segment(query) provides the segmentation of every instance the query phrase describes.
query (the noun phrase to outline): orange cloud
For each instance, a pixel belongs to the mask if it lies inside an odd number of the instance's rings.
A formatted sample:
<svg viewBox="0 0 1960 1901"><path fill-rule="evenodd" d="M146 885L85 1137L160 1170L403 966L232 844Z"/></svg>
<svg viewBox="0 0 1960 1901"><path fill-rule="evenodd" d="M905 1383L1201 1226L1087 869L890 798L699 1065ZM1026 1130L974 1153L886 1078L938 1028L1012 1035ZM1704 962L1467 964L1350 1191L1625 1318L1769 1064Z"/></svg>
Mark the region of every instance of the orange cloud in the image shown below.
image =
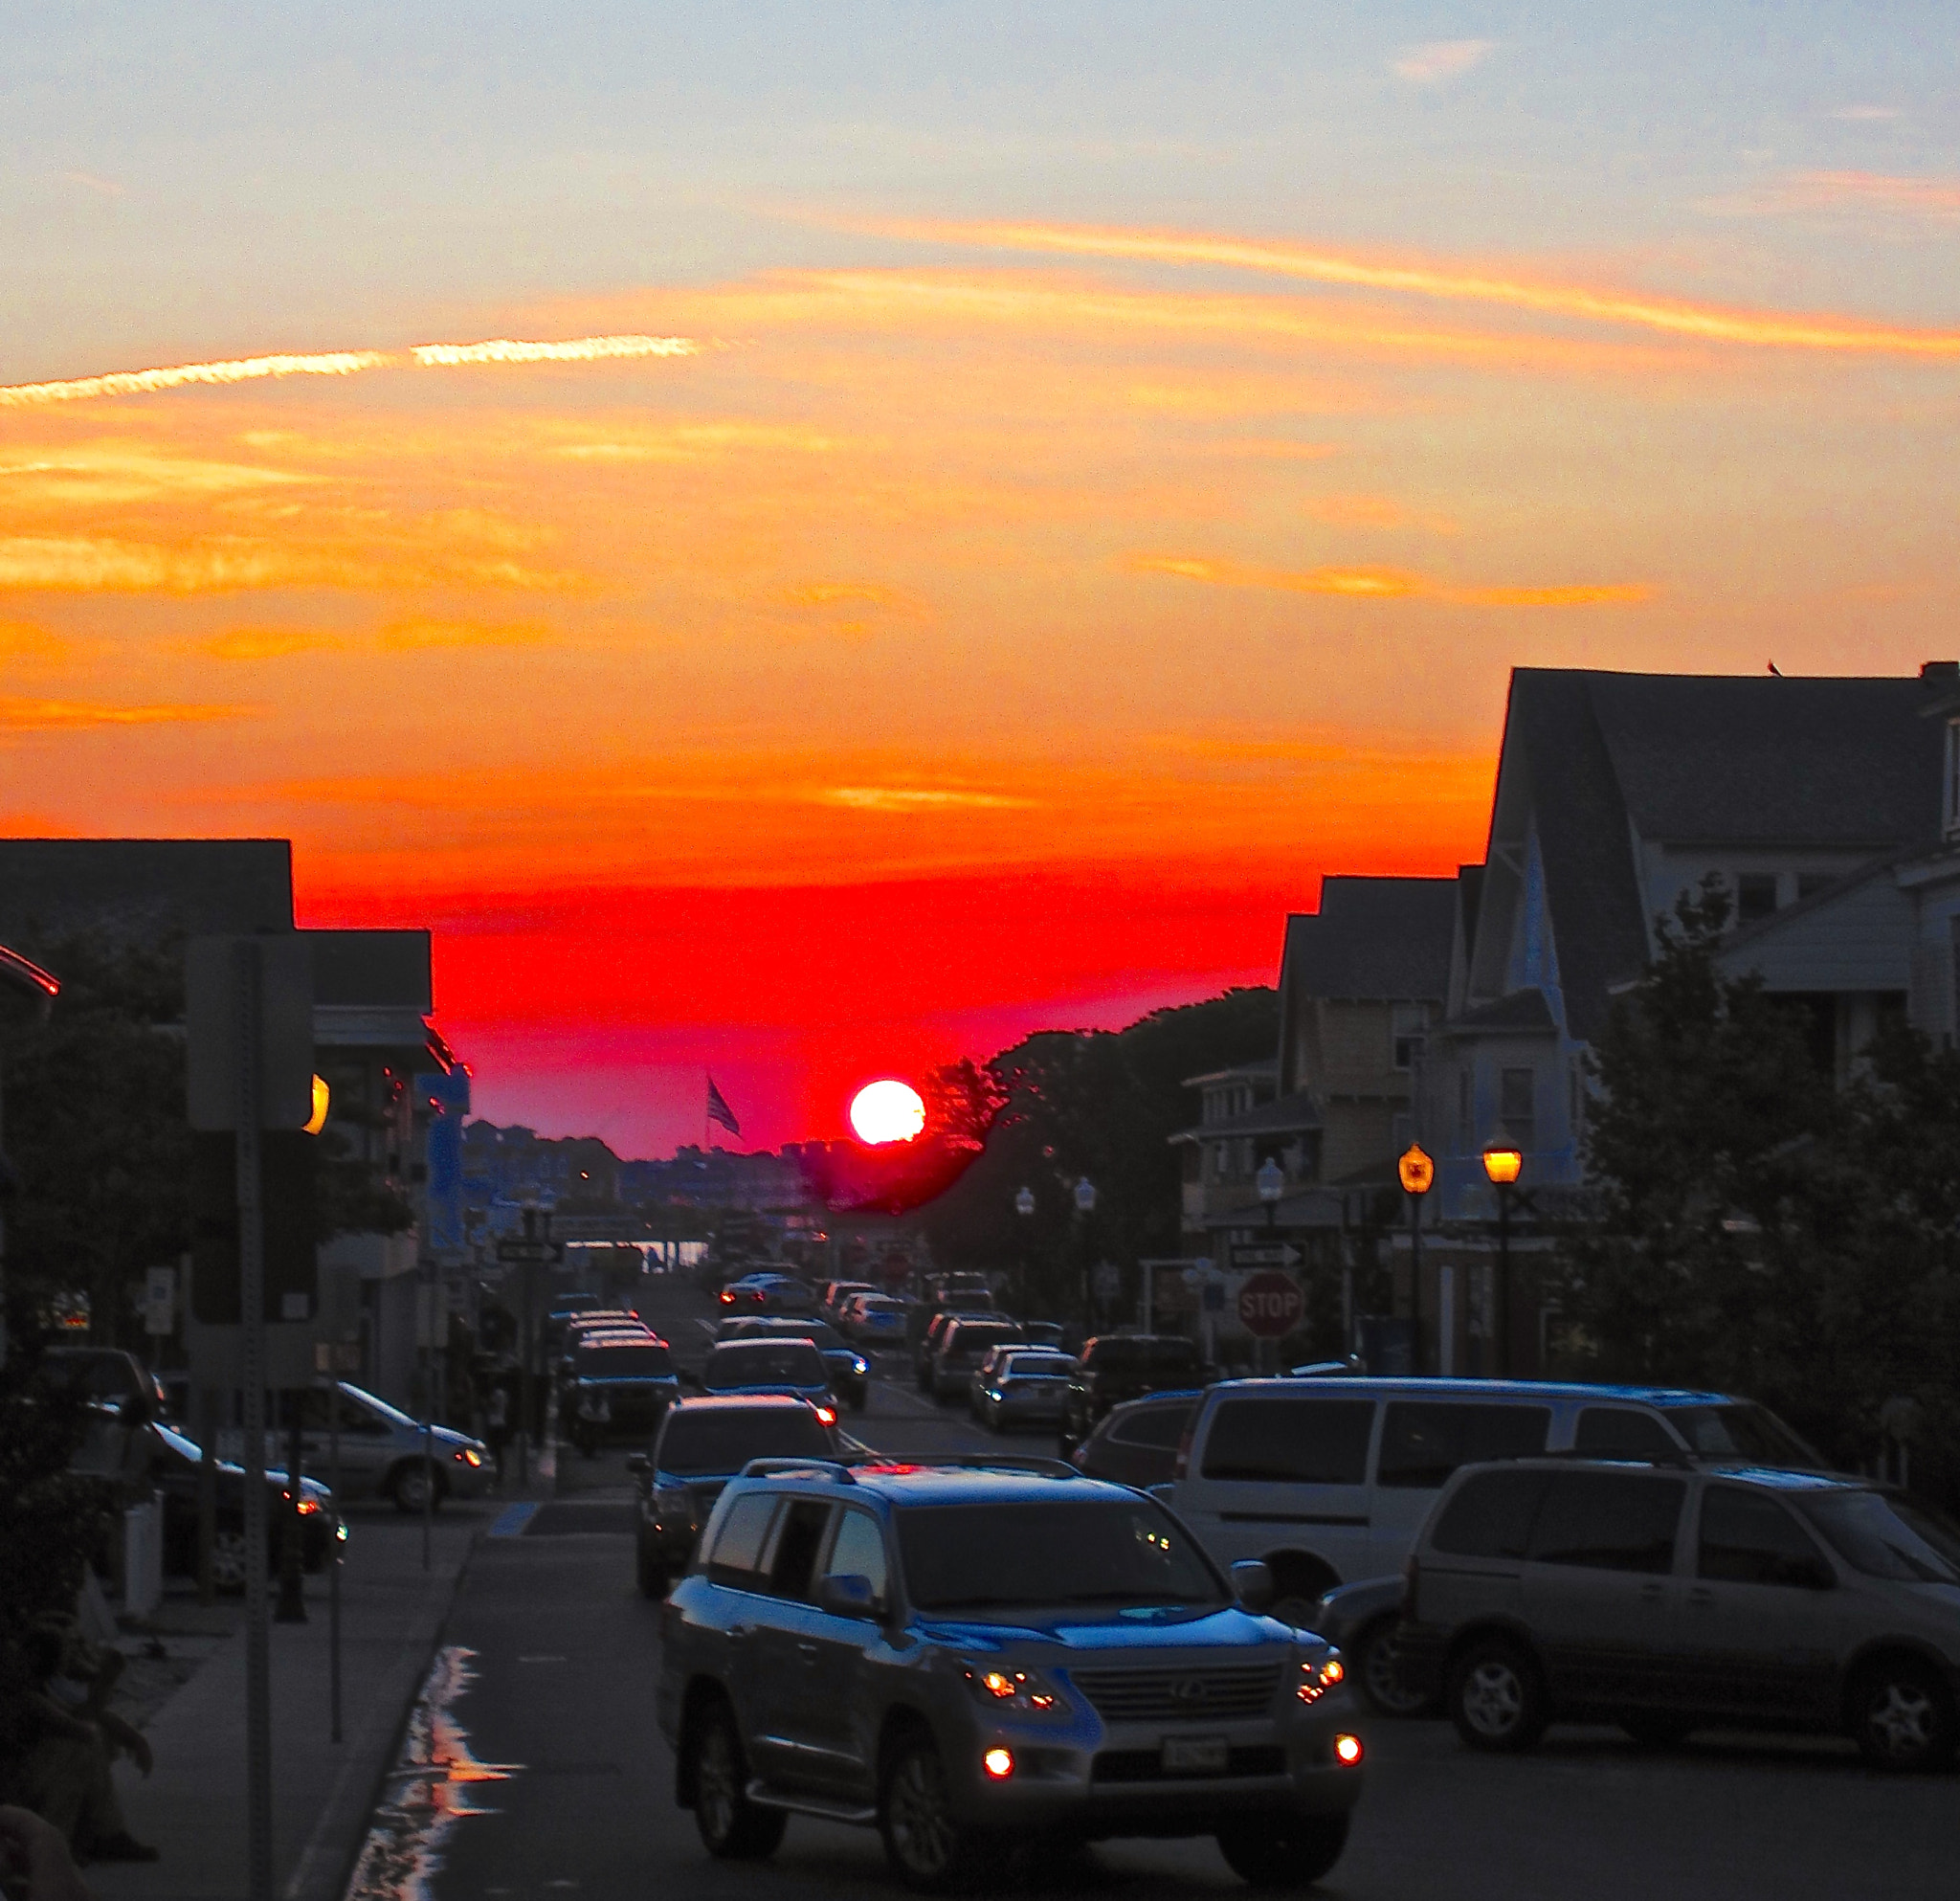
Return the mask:
<svg viewBox="0 0 1960 1901"><path fill-rule="evenodd" d="M236 704L113 704L6 697L0 697L0 733L23 733L74 731L94 728L160 725L203 724L244 717L254 709Z"/></svg>
<svg viewBox="0 0 1960 1901"><path fill-rule="evenodd" d="M1569 607L1637 604L1652 597L1653 588L1643 584L1595 584L1540 587L1454 585L1425 575L1389 568L1323 568L1302 571L1258 567L1214 559L1137 554L1125 564L1133 572L1165 574L1219 586L1263 589L1298 593L1377 600L1422 599L1482 607Z"/></svg>
<svg viewBox="0 0 1960 1901"><path fill-rule="evenodd" d="M1304 505L1308 516L1334 526L1387 530L1414 529L1433 534L1453 535L1458 532L1458 525L1448 517L1417 512L1390 497L1366 494L1334 494L1310 498Z"/></svg>
<svg viewBox="0 0 1960 1901"><path fill-rule="evenodd" d="M255 661L281 658L311 651L343 649L352 644L346 636L323 629L266 627L232 629L195 642L196 650L212 658L228 661Z"/></svg>
<svg viewBox="0 0 1960 1901"><path fill-rule="evenodd" d="M1789 175L1755 190L1714 201L1710 209L1748 212L1781 212L1851 208L1943 219L1960 217L1960 178L1888 175L1858 171L1804 171Z"/></svg>
<svg viewBox="0 0 1960 1901"><path fill-rule="evenodd" d="M977 221L891 221L863 223L866 232L922 242L1248 271L1293 280L1515 309L1540 315L1640 328L1708 342L1775 348L1943 359L1960 356L1960 332L1864 323L1853 319L1748 310L1516 277L1488 275L1433 264L1397 264L1282 243L1210 235Z"/></svg>
<svg viewBox="0 0 1960 1901"><path fill-rule="evenodd" d="M551 629L540 621L487 621L409 617L390 622L379 631L378 643L386 651L403 651L435 648L472 648L535 645L550 640Z"/></svg>

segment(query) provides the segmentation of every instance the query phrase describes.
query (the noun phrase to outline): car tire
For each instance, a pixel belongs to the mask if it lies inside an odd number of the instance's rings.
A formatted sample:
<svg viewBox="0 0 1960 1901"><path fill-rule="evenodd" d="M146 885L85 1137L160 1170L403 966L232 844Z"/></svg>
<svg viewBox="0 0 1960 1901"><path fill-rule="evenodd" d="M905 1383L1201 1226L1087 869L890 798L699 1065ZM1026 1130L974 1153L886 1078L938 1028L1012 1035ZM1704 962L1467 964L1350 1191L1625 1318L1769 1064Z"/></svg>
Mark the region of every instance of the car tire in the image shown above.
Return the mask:
<svg viewBox="0 0 1960 1901"><path fill-rule="evenodd" d="M951 1792L938 1746L924 1729L912 1729L900 1735L886 1752L879 1779L878 1823L891 1868L909 1889L925 1893L947 1893L985 1884L999 1868L1003 1858L998 1841L957 1822L953 1816Z"/></svg>
<svg viewBox="0 0 1960 1901"><path fill-rule="evenodd" d="M716 1701L699 1719L687 1743L692 1756L688 1780L694 1791L694 1809L698 1834L710 1855L723 1860L761 1860L772 1854L783 1839L787 1824L787 1813L753 1803L746 1795L748 1771L733 1711L725 1702Z"/></svg>
<svg viewBox="0 0 1960 1901"><path fill-rule="evenodd" d="M1451 1666L1447 1695L1448 1712L1465 1745L1486 1753L1514 1754L1531 1749L1542 1738L1549 1718L1544 1684L1534 1661L1519 1644L1505 1638L1492 1638L1472 1644Z"/></svg>
<svg viewBox="0 0 1960 1901"><path fill-rule="evenodd" d="M1317 1882L1332 1869L1346 1847L1350 1821L1346 1812L1328 1816L1249 1816L1218 1829L1216 1839L1220 1852L1235 1873L1251 1886L1267 1889L1302 1888Z"/></svg>
<svg viewBox="0 0 1960 1901"><path fill-rule="evenodd" d="M1868 1765L1887 1772L1909 1773L1944 1767L1953 1756L1959 1740L1953 1701L1946 1687L1929 1667L1911 1657L1880 1661L1859 1673L1850 1695L1851 1731Z"/></svg>
<svg viewBox="0 0 1960 1901"><path fill-rule="evenodd" d="M658 1600L665 1598L670 1587L668 1577L655 1559L645 1539L636 1539L635 1555L635 1571L637 1587L642 1595L651 1599Z"/></svg>
<svg viewBox="0 0 1960 1901"><path fill-rule="evenodd" d="M1401 1621L1398 1615L1381 1618L1364 1629L1348 1649L1352 1677L1370 1710L1392 1720L1422 1716L1434 1700L1426 1691L1407 1686L1402 1680L1400 1652L1396 1642Z"/></svg>
<svg viewBox="0 0 1960 1901"><path fill-rule="evenodd" d="M433 1511L440 1511L447 1487L442 1473L431 1463L418 1458L404 1461L395 1468L389 1481L388 1492L397 1510L405 1514L419 1514L425 1508L425 1486L433 1487L434 1496L427 1503Z"/></svg>
<svg viewBox="0 0 1960 1901"><path fill-rule="evenodd" d="M1652 1751L1670 1751L1681 1747L1698 1727L1693 1718L1664 1710L1628 1711L1619 1720L1619 1727L1640 1748Z"/></svg>

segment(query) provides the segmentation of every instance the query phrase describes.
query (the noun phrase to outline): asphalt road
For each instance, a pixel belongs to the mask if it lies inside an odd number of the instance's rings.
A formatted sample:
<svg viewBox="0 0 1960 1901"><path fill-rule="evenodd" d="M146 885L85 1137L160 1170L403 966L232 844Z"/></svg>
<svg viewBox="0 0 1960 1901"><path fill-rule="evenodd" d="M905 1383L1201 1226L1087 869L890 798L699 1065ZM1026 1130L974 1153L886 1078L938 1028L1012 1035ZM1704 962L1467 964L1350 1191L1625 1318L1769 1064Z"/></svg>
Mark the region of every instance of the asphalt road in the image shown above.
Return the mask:
<svg viewBox="0 0 1960 1901"><path fill-rule="evenodd" d="M710 1862L672 1796L672 1762L652 1719L658 1609L635 1592L621 1451L594 1463L567 1459L566 1497L540 1512L524 1535L484 1540L474 1558L445 1637L461 1667L434 1754L452 1757L446 1779L403 1781L394 1824L404 1844L390 1873L357 1890L357 1901L577 1896L773 1901L813 1894L898 1896L875 1833L798 1819L769 1864L730 1867ZM1712 1741L1652 1756L1609 1731L1557 1730L1543 1750L1518 1761L1470 1756L1444 1724L1370 1724L1372 1772L1347 1857L1318 1892L1361 1901L1840 1901L1867 1895L1901 1901L1953 1895L1960 1780L1875 1778L1845 1749L1831 1744ZM1036 1890L1143 1901L1242 1891L1209 1841L1112 1844L1035 1877ZM876 1385L868 1413L849 1422L881 1451L921 1454L995 1443L894 1379ZM648 1315L682 1346L691 1302Z"/></svg>

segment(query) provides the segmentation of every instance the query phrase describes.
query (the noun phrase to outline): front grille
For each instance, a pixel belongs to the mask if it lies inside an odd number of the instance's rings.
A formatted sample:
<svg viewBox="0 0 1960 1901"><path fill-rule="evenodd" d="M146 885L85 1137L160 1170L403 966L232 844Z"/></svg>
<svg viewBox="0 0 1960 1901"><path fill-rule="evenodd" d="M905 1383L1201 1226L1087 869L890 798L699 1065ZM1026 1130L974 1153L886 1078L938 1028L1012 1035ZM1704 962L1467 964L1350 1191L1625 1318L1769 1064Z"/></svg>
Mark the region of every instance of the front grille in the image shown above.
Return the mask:
<svg viewBox="0 0 1960 1901"><path fill-rule="evenodd" d="M1095 1782L1128 1783L1277 1776L1286 1773L1286 1752L1276 1744L1234 1748L1228 1753L1227 1765L1222 1771L1193 1772L1189 1770L1166 1771L1158 1750L1109 1751L1098 1754L1093 1759L1092 1778Z"/></svg>
<svg viewBox="0 0 1960 1901"><path fill-rule="evenodd" d="M1260 1714L1269 1708L1283 1673L1279 1665L1196 1666L1181 1668L1075 1670L1072 1680L1105 1721L1206 1721Z"/></svg>

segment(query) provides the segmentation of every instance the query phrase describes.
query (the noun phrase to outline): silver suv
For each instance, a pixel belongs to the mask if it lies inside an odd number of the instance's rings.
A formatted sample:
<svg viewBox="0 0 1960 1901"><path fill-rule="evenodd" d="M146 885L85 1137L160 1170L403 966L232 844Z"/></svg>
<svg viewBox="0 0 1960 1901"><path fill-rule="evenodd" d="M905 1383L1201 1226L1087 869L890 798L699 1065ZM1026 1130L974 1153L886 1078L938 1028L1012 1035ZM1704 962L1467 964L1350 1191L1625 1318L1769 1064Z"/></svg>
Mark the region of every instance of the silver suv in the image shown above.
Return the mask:
<svg viewBox="0 0 1960 1901"><path fill-rule="evenodd" d="M1869 1483L1811 1472L1539 1459L1461 1468L1441 1493L1409 1561L1407 1599L1399 1644L1405 1680L1416 1695L1438 1689L1465 1743L1486 1751L1522 1751L1558 1718L1616 1721L1641 1743L1666 1747L1703 1726L1847 1733L1876 1767L1914 1770L1943 1765L1954 1754L1960 1693L1960 1533Z"/></svg>
<svg viewBox="0 0 1960 1901"><path fill-rule="evenodd" d="M1306 1885L1335 1865L1360 1791L1362 1749L1339 1655L1323 1640L1262 1616L1273 1587L1263 1565L1242 1566L1229 1582L1175 1517L1149 1498L1042 1460L924 1467L761 1460L723 1491L695 1560L665 1604L658 1719L678 1756L678 1794L713 1855L747 1859L772 1853L792 1812L880 1827L894 1869L913 1887L932 1891L981 1878L1010 1847L1036 1840L1214 1834L1231 1867L1258 1885Z"/></svg>

